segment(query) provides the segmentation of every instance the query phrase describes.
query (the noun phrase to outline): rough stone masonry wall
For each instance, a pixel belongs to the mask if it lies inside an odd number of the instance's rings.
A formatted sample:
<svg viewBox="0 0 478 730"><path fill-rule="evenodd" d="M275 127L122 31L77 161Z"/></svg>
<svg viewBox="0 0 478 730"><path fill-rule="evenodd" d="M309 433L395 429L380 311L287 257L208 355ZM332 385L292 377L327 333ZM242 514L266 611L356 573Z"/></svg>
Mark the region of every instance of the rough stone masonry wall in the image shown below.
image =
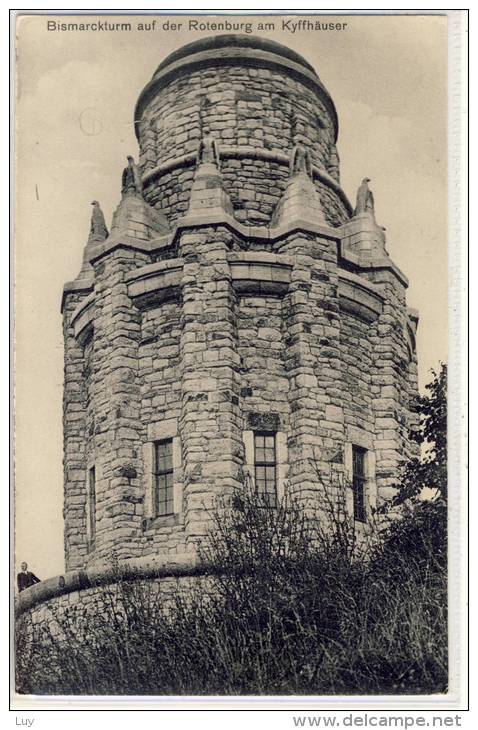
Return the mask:
<svg viewBox="0 0 478 730"><path fill-rule="evenodd" d="M268 149L281 152L299 142L311 148L314 163L326 170L334 132L328 113L316 94L302 83L290 77L286 73L263 68L253 68L241 65L189 70L179 75L158 93L145 112L142 121L145 134L148 129L155 129L155 159L150 154L144 162L155 166L190 152L196 152L198 141L206 134L213 134L220 144L236 144ZM151 146L140 136L141 149Z"/></svg>
<svg viewBox="0 0 478 730"><path fill-rule="evenodd" d="M151 450L152 441L171 436L164 433L164 423L179 423L182 402L181 377L180 344L182 311L180 302L175 300L164 302L142 312L141 337L139 352L139 379L141 391L141 418L142 426L141 437L143 445L143 492L148 488L147 479L153 479L145 474L147 449ZM146 518L146 510L143 510L142 556L152 553L165 554L185 550L184 512L170 516L151 519ZM179 480L181 475L175 469L175 483Z"/></svg>
<svg viewBox="0 0 478 730"><path fill-rule="evenodd" d="M310 150L313 164L337 179L337 173L332 161L335 154L334 129L329 113L314 91L286 73L260 67L256 68L239 65L214 68L200 68L180 74L166 84L146 107L140 125L141 166L145 175L158 166L188 155L194 156L201 138L209 133L221 147L237 146L289 156L294 145L300 144ZM288 164L242 154L240 160L226 153L221 156L221 171L238 219L243 222L259 224L269 221L288 180ZM145 196L149 203L160 210L173 222L187 210L194 169L190 166L181 166L158 176L146 183ZM334 226L347 218L345 206L335 192L330 189L324 192L324 208Z"/></svg>
<svg viewBox="0 0 478 730"><path fill-rule="evenodd" d="M185 520L188 543L193 547L204 535L210 518L211 508L217 507L217 499L241 486L244 450L242 439L242 422L239 401L240 394L239 355L237 349L237 320L235 314L236 297L232 286L231 271L227 258L228 251L233 242L232 234L223 226L207 226L198 230L182 232L179 251L184 261L182 280L182 322L181 345L182 380L182 405L180 421L184 467L184 498L187 506Z"/></svg>
<svg viewBox="0 0 478 730"><path fill-rule="evenodd" d="M374 395L375 436L374 445L376 460L376 475L379 498L388 499L394 492L393 488L396 484L400 466L407 457L419 455L419 446L409 439L409 429L416 420L416 415L413 411L413 402L417 393L415 371L416 358L413 354L411 363L406 345L405 332L407 320L405 288L390 271L384 269L371 272L369 276L372 281L381 285L384 296L384 308L377 325L376 336L372 336L374 366L371 371L372 375L372 388Z"/></svg>
<svg viewBox="0 0 478 730"><path fill-rule="evenodd" d="M175 595L190 596L196 591L204 592L210 590L211 578L202 575L192 576L175 576L134 580L125 585L113 583L103 586L81 589L61 594L35 605L23 613L17 620L17 628L31 634L32 630L45 631L52 636L66 638L65 628L72 629L80 641L82 627L92 626L96 622L107 623L113 612L117 615L121 609L123 599L128 606L142 604L146 616L149 608L153 610L154 605L166 610L174 605ZM122 599L122 594L127 596Z"/></svg>
<svg viewBox="0 0 478 730"><path fill-rule="evenodd" d="M296 233L282 240L280 251L295 258L289 290L283 301L283 314L285 326L285 361L289 379L290 430L289 443L290 483L292 491L306 503L317 507L322 487L318 478L319 473L324 484L330 482L331 462L344 440L340 361L339 352L340 319L337 292L338 279L337 262L337 248L335 242L319 235Z"/></svg>
<svg viewBox="0 0 478 730"><path fill-rule="evenodd" d="M236 312L238 325L238 352L240 359L240 371L242 375L241 388L241 406L244 419L244 430L251 430L251 421L257 413L273 417L276 430L289 432L289 381L285 366L284 322L282 315L282 296L262 296L258 295L244 295L239 298Z"/></svg>
<svg viewBox="0 0 478 730"><path fill-rule="evenodd" d="M88 446L89 457L96 466L96 534L95 549L90 559L110 558L114 552L119 559L141 554L142 488L141 454L142 436L138 349L141 335L141 314L133 305L127 293L126 275L134 268L149 262L149 257L136 251L120 248L94 262L95 272L94 362L94 433ZM136 469L136 477L130 477L123 471L126 466Z"/></svg>
<svg viewBox="0 0 478 730"><path fill-rule="evenodd" d="M87 440L87 425L86 420L88 401L88 385L85 359L83 346L76 340L71 322L72 314L80 302L88 295L84 292L68 293L65 299L63 313L64 353L63 431L64 435L64 505L63 509L64 525L64 548L68 568L72 569L83 565L87 556L86 517L85 508L86 494L85 471Z"/></svg>
<svg viewBox="0 0 478 730"><path fill-rule="evenodd" d="M403 330L406 320L404 289L393 274L383 271L368 274L385 292L384 312L374 324L339 310L336 242L313 234L293 233L276 244L276 250L295 258L288 292L272 296L236 293L226 255L238 244L230 232L214 226L194 232L183 232L180 244L183 261L182 296L138 311L126 293L125 275L150 259L144 254L120 249L96 262L95 332L82 346L65 323L67 347L67 412L74 420L65 422L65 445L69 479L65 510L66 525L68 568L79 567L112 555L131 557L182 552L203 536L208 523L205 511L214 507L216 499L240 485L244 462L243 431L257 428L257 414L275 418L273 430L285 432L288 445L289 478L293 491L316 505L319 491L316 468L324 481L344 469L344 448L352 427L367 435L366 445L376 453L377 481L383 497L396 477L396 468L410 449L407 437L410 420L410 399L414 388ZM147 481L144 445L157 439L165 422L176 422L182 454L181 477L184 499L180 514L156 520L144 520ZM91 462L97 469L97 534L95 550L88 553L86 538L86 468ZM66 324L82 295L74 295L65 308ZM120 469L128 464L134 466L137 475L127 479Z"/></svg>
<svg viewBox="0 0 478 730"><path fill-rule="evenodd" d="M371 340L376 332L376 324L365 321L346 312L341 312L340 354L342 375L344 420L346 425L362 429L368 434L372 443L374 432L374 415L372 407L373 394L372 389L372 372L374 361Z"/></svg>

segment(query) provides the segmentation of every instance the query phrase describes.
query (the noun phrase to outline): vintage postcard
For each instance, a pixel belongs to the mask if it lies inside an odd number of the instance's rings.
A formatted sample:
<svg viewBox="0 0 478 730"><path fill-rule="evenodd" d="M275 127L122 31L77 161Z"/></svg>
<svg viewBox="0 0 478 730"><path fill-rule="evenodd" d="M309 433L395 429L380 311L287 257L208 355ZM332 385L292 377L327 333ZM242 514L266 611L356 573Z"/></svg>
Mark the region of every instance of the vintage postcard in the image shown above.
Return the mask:
<svg viewBox="0 0 478 730"><path fill-rule="evenodd" d="M369 707L450 710L466 708L466 499L463 371L465 366L463 195L463 117L466 11L294 14L29 12L15 16L15 531L14 535L15 707L25 708L86 707L116 696L117 707L141 707L145 698L157 698L149 707L202 706L283 708L320 706L328 711Z"/></svg>

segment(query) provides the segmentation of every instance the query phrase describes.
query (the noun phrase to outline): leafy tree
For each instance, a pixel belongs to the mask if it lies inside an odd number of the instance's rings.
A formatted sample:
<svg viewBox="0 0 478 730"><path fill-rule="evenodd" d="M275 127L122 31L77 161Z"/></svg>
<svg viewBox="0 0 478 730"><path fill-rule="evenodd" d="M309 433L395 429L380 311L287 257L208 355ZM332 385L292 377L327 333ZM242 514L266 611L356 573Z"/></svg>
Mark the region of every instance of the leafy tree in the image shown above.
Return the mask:
<svg viewBox="0 0 478 730"><path fill-rule="evenodd" d="M439 373L432 370L433 379L426 387L428 394L418 397L416 403L420 416L418 425L410 431L410 438L421 446L421 455L408 461L403 470L394 503L399 504L408 499L417 501L423 489L427 487L436 490L436 498L446 502L447 496L447 365L442 363Z"/></svg>

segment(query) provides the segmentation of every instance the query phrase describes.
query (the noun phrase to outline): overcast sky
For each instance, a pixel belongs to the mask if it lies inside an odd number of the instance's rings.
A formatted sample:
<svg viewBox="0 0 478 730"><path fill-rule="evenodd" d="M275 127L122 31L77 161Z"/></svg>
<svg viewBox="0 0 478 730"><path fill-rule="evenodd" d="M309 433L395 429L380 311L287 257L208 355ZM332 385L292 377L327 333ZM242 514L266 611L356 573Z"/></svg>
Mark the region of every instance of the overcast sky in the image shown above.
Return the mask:
<svg viewBox="0 0 478 730"><path fill-rule="evenodd" d="M47 32L46 17L32 16L21 19L17 28L17 119L16 318L16 543L17 563L25 559L41 579L63 572L62 406L63 352L60 304L63 283L77 276L89 230L92 199L99 200L109 223L119 199L121 173L128 154L138 155L132 120L136 99L160 62L172 51L190 41L213 34L209 31L184 32L188 18L175 18L184 25L181 31L162 30L163 17L158 17L155 31L107 32ZM344 31L282 31L280 17L228 18L254 23L273 21L276 31L256 34L276 40L301 53L313 65L335 102L338 114L342 186L353 203L357 186L365 175L371 178L378 223L387 228L387 248L394 261L409 278L408 304L420 310L418 342L420 386L431 380L429 370L447 359L447 159L446 136L447 112L447 21L445 16L349 16L335 19L348 24ZM133 27L146 18L130 16Z"/></svg>

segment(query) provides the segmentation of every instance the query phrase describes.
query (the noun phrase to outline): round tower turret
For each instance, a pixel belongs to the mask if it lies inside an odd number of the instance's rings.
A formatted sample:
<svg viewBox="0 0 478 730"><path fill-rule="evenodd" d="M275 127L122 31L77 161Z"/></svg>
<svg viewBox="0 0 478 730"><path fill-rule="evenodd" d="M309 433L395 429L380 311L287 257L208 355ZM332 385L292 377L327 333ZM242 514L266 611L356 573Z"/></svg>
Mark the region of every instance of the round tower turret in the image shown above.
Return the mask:
<svg viewBox="0 0 478 730"><path fill-rule="evenodd" d="M345 197L338 187L339 173L336 146L338 123L334 103L315 71L300 55L273 41L252 36L222 35L196 41L170 54L159 66L139 97L135 112L135 126L141 152L140 163L144 178L144 198L173 222L187 210L193 177L196 151L200 140L206 135L214 136L219 149L222 176L238 220L248 224L268 224L287 183L289 159L294 146L301 145L310 151L314 179L328 223L337 226L347 219L349 211Z"/></svg>

